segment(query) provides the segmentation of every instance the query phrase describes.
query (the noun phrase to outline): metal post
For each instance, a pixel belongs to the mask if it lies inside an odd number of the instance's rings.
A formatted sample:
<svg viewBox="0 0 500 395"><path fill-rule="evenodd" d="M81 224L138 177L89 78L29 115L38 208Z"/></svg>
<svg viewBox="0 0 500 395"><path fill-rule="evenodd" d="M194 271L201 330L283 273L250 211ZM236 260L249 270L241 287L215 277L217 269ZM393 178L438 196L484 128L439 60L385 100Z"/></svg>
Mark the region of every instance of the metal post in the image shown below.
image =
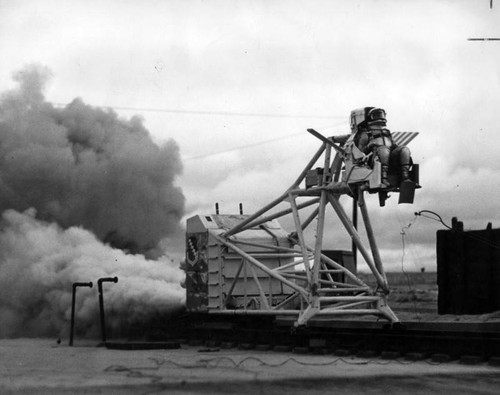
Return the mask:
<svg viewBox="0 0 500 395"><path fill-rule="evenodd" d="M76 292L76 288L79 287L88 287L92 288L93 285L92 282L83 283L81 282L74 282L72 286L72 305L71 316L70 331L70 335L69 346L73 346L74 323L75 319L75 308Z"/></svg>
<svg viewBox="0 0 500 395"><path fill-rule="evenodd" d="M105 277L107 278L102 278L98 279L98 288L99 296L100 318L101 329L102 339L102 343L106 342L106 329L105 322L104 305L103 296L102 283L105 282L112 282L117 283L119 278L115 277Z"/></svg>
<svg viewBox="0 0 500 395"><path fill-rule="evenodd" d="M357 197L355 196L353 197L352 216L352 220L354 228L357 232L358 224L358 204ZM357 248L356 244L353 239L352 242L352 252L353 256L354 266L357 270Z"/></svg>

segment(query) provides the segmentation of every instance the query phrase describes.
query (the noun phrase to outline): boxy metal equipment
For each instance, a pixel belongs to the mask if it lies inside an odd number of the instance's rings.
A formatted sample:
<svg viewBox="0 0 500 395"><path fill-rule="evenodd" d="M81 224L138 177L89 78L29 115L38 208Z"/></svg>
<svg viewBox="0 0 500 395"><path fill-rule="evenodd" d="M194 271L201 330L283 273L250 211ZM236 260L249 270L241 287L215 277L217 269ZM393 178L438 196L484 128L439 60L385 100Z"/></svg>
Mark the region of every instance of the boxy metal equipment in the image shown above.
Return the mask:
<svg viewBox="0 0 500 395"><path fill-rule="evenodd" d="M249 217L244 215L197 215L187 220L186 284L187 292L187 310L193 312L217 312L236 309L255 310L267 309L280 305L294 292L292 288L270 276L260 268L245 264L243 258L219 241L217 237ZM287 234L276 220L265 222L257 227L248 229L239 233L235 241L240 245L241 250L253 257L258 258L264 267L271 271L290 266L293 262L293 254L276 253L276 249L292 247Z"/></svg>

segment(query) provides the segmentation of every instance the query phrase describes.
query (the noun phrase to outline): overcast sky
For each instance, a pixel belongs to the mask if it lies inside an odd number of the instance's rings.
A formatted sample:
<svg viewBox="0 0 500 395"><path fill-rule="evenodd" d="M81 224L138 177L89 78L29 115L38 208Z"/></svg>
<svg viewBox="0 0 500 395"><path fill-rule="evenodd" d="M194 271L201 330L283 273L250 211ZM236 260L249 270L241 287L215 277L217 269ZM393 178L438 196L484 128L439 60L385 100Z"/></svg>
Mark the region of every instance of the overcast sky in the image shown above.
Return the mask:
<svg viewBox="0 0 500 395"><path fill-rule="evenodd" d="M171 138L179 144L185 170L176 183L184 189L188 215L213 213L215 201L220 203L222 213L235 213L241 201L249 214L278 196L292 183L318 147L319 141L305 132L310 126L329 136L349 131L349 111L364 106L380 106L387 110L389 128L394 131L415 131L421 134L410 145L415 163L419 163L422 189L417 191L415 205L398 205L395 195L380 209L375 195L368 200L378 234L378 241L389 268L412 270L435 268L435 232L444 227L434 220L420 217L415 221L414 211L435 210L449 224L453 215L464 221L466 229L483 229L489 221L499 228L500 155L497 140L500 105L500 41L471 41L467 38L500 37L500 2L487 0L379 1L234 1L120 1L116 0L84 1L0 1L0 92L13 88L12 74L27 64L38 63L52 69L53 77L46 89L46 100L63 105L78 97L91 106L113 106L121 116L143 115L145 125L159 146ZM325 243L328 248L347 247L346 238L339 242L330 237ZM401 230L410 223L403 240ZM339 226L333 219L328 226Z"/></svg>

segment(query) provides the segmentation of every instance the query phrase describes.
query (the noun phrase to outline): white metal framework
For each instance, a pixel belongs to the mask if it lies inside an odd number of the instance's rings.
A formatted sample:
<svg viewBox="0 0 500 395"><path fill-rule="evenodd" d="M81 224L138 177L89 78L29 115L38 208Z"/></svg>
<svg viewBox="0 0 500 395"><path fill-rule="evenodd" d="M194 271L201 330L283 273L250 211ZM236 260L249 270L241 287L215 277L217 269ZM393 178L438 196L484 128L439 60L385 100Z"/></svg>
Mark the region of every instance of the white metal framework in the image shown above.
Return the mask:
<svg viewBox="0 0 500 395"><path fill-rule="evenodd" d="M280 196L250 216L241 216L236 225L228 229L207 229L209 244L217 244L220 252L233 261L232 275L217 273L225 287L219 292L223 297L213 312L224 314L254 314L297 315L295 326L304 325L315 316L355 315L360 316L373 315L382 317L393 323L398 322L398 318L387 304L388 284L370 220L364 195L368 191L372 193L382 186L376 167L363 164L358 166L353 158L355 149L349 136L326 138L311 130L313 134L324 142L292 185ZM368 285L340 263L330 258L322 252L325 221L329 206L351 238L354 246L369 267L376 283L375 287ZM254 241L238 236L255 229L265 229L271 221L292 214L295 230L286 236L287 244ZM360 210L367 236L368 246L363 242L358 232L356 223L349 216L339 201L341 195L347 195L354 199ZM254 283L255 294L252 298L248 294L239 295L241 302L237 307L231 303L239 283L243 279ZM315 226L315 240L312 246L306 244L304 230ZM307 207L312 208L312 213L301 217L301 210ZM270 212L282 202L288 206L277 212ZM281 260L279 265L269 265L269 259ZM316 181L311 183L305 179L316 173ZM324 167L319 171L314 166L321 160ZM273 283L281 284L280 292L275 290ZM209 268L212 263L208 262L208 276L215 271ZM349 178L351 173L357 175L354 181ZM219 270L224 270L222 262Z"/></svg>

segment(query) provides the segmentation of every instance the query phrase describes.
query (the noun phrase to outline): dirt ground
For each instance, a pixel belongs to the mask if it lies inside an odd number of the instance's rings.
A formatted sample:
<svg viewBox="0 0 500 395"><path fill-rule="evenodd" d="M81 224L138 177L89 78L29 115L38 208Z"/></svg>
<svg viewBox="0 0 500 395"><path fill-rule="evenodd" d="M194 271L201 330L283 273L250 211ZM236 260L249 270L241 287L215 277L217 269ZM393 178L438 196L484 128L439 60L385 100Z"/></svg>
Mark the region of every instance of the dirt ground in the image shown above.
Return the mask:
<svg viewBox="0 0 500 395"><path fill-rule="evenodd" d="M377 358L339 357L332 355L301 355L271 351L265 352L248 351L235 349L211 351L201 348L185 346L177 350L138 350L134 351L112 350L79 341L73 347L47 339L0 339L0 394L7 394L250 394L320 394L333 393L342 395L365 394L497 394L500 383L500 369L486 364L470 366L457 363L434 363L430 361L381 360Z"/></svg>

